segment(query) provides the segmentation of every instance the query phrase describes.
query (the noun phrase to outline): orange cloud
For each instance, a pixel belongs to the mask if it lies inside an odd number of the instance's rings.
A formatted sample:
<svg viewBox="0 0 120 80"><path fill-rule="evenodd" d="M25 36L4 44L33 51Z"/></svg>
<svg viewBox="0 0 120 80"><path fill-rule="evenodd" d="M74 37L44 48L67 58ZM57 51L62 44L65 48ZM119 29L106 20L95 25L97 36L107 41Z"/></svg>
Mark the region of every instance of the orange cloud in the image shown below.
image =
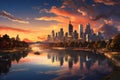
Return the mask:
<svg viewBox="0 0 120 80"><path fill-rule="evenodd" d="M81 15L81 13L77 12L79 13L75 12L71 12L60 8L58 8L54 6L53 6L50 11L52 13L56 14L58 16L62 16L69 19L69 21L70 19L77 30L78 24L87 24L89 21L90 20L88 16L87 17L87 13L83 12L85 13L82 12L82 13L84 16ZM61 21L61 19L57 19L60 21ZM65 22L68 20L63 21Z"/></svg>
<svg viewBox="0 0 120 80"><path fill-rule="evenodd" d="M93 0L97 3L104 3L106 5L112 5L119 4L120 2L119 0Z"/></svg>
<svg viewBox="0 0 120 80"><path fill-rule="evenodd" d="M23 41L28 42L33 42L33 41L27 38L24 38Z"/></svg>
<svg viewBox="0 0 120 80"><path fill-rule="evenodd" d="M82 9L77 10L79 9L75 10L77 11L70 11L66 10L63 8L57 8L56 6L52 6L50 10L49 9L49 13L52 13L56 15L57 16L52 17L54 16L51 17L45 16L39 18L35 18L35 20L41 20L50 21L54 20L55 21L60 22L59 25L55 25L58 26L62 25L60 26L66 28L63 30L67 31L68 27L68 23L70 19L74 27L74 29L77 29L78 31L78 25L81 24L86 25L88 22L91 23L92 27L96 26L98 22L92 21L93 20L89 19L89 15L88 17L87 12Z"/></svg>
<svg viewBox="0 0 120 80"><path fill-rule="evenodd" d="M69 20L68 18L60 16L51 17L43 16L45 17L35 18L35 20L41 20L50 21L54 20L52 21L63 22L63 23Z"/></svg>
<svg viewBox="0 0 120 80"><path fill-rule="evenodd" d="M84 16L88 15L87 14L86 12L79 9L77 11L83 15Z"/></svg>
<svg viewBox="0 0 120 80"><path fill-rule="evenodd" d="M8 31L14 31L26 33L32 33L34 31L27 30L16 28L9 27L5 26L0 26L0 32L1 30Z"/></svg>
<svg viewBox="0 0 120 80"><path fill-rule="evenodd" d="M54 14L66 17L70 17L71 15L71 18L74 14L72 12L64 10L65 9L57 8L56 6L52 6L51 11L50 9L50 13L54 13Z"/></svg>
<svg viewBox="0 0 120 80"><path fill-rule="evenodd" d="M37 38L42 41L46 40L46 36L38 36Z"/></svg>

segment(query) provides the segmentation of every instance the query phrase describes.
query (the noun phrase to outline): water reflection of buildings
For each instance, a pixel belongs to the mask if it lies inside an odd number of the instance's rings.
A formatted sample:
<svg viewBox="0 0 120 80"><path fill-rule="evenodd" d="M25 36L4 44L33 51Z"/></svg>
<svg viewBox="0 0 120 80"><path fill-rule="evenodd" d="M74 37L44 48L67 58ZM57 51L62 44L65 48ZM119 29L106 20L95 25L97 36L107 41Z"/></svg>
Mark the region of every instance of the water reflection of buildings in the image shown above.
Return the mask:
<svg viewBox="0 0 120 80"><path fill-rule="evenodd" d="M8 73L12 63L12 61L16 61L17 63L21 60L19 59L26 57L28 54L28 52L24 51L20 51L22 52L8 53L10 54L4 53L8 55L1 56L0 59L0 75L5 74L7 74Z"/></svg>
<svg viewBox="0 0 120 80"><path fill-rule="evenodd" d="M69 51L65 51L67 52L56 52L59 54L55 54L49 53L48 55L48 59L51 59L52 61L52 63L57 62L59 62L61 67L62 66L63 66L65 61L66 63L67 61L69 69L72 69L73 67L73 65L78 64L79 64L79 69L81 70L85 70L85 69L89 70L97 61L99 63L97 64L98 66L103 65L105 64L101 64L102 62L102 60L103 62L105 58L103 57L105 56L95 55L97 54L89 55L91 54L87 52L83 52L83 53L79 51L74 53L75 52Z"/></svg>

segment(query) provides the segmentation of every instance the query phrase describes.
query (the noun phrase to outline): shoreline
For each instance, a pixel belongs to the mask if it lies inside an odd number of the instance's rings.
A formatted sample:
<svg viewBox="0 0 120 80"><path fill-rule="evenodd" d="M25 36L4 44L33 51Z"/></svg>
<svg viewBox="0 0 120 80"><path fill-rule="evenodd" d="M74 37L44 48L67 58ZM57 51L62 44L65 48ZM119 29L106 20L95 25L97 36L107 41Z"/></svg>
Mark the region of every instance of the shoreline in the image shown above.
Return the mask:
<svg viewBox="0 0 120 80"><path fill-rule="evenodd" d="M96 54L100 54L105 56L106 57L116 66L120 68L120 60L118 60L113 56L117 54L120 55L120 51L110 51L103 49L99 49L94 52L92 49L86 48L71 48L57 47L53 47L49 49L62 50L75 50L76 52L76 50L80 51L78 50L83 51L87 51L92 52Z"/></svg>
<svg viewBox="0 0 120 80"><path fill-rule="evenodd" d="M0 50L0 54L1 53L14 52L27 50L30 48L28 47L15 47L17 48L10 49Z"/></svg>

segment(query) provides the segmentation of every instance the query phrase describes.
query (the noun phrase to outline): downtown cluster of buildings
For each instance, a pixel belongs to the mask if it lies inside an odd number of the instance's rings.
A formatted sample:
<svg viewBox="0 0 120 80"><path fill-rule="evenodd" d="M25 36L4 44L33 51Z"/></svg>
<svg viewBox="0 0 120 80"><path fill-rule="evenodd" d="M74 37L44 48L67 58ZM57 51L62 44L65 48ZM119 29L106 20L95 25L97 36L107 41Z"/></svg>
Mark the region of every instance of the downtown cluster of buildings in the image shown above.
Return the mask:
<svg viewBox="0 0 120 80"><path fill-rule="evenodd" d="M89 23L86 25L86 29L84 29L82 24L81 24L77 27L79 27L78 30L79 28L78 32L79 31L78 33L77 30L74 30L73 32L73 24L72 26L71 22L69 22L68 31L69 32L64 32L63 27L62 29L61 27L59 32L54 32L56 31L52 30L51 35L48 35L47 40L49 42L62 42L67 41L65 42L72 41L87 41L88 42L93 41L104 40L104 34L100 32L98 32L95 34L93 30L92 28L91 30L91 25Z"/></svg>

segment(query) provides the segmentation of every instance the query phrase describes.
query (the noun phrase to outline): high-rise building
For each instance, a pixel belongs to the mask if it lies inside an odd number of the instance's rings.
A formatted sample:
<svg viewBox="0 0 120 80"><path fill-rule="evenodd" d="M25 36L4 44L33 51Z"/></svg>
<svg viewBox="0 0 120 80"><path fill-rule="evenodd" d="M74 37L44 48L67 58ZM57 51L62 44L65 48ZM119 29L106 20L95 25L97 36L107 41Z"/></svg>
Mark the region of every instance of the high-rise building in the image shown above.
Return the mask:
<svg viewBox="0 0 120 80"><path fill-rule="evenodd" d="M61 38L64 37L64 32L62 27L60 30L60 36Z"/></svg>
<svg viewBox="0 0 120 80"><path fill-rule="evenodd" d="M20 41L19 35L17 35L16 38L17 41Z"/></svg>
<svg viewBox="0 0 120 80"><path fill-rule="evenodd" d="M47 38L48 41L52 40L51 39L51 35L48 35Z"/></svg>
<svg viewBox="0 0 120 80"><path fill-rule="evenodd" d="M60 38L60 32L58 32L58 41Z"/></svg>
<svg viewBox="0 0 120 80"><path fill-rule="evenodd" d="M85 33L86 34L91 34L91 30L89 22L86 26Z"/></svg>
<svg viewBox="0 0 120 80"><path fill-rule="evenodd" d="M68 32L66 32L65 35L65 41L69 40L68 39Z"/></svg>
<svg viewBox="0 0 120 80"><path fill-rule="evenodd" d="M52 31L52 41L56 40L55 39L55 33L53 29Z"/></svg>
<svg viewBox="0 0 120 80"><path fill-rule="evenodd" d="M53 29L52 31L52 38L56 37L55 36L55 33Z"/></svg>
<svg viewBox="0 0 120 80"><path fill-rule="evenodd" d="M83 30L83 25L81 23L79 26L79 33L80 31L79 35L80 33L80 38L83 38L83 33L84 35Z"/></svg>
<svg viewBox="0 0 120 80"><path fill-rule="evenodd" d="M55 35L56 39L58 37L58 33L56 31L56 37Z"/></svg>
<svg viewBox="0 0 120 80"><path fill-rule="evenodd" d="M69 23L68 31L70 36L72 36L73 30L73 25L71 24L71 20Z"/></svg>
<svg viewBox="0 0 120 80"><path fill-rule="evenodd" d="M86 34L86 41L89 42L90 41L90 37L89 34Z"/></svg>
<svg viewBox="0 0 120 80"><path fill-rule="evenodd" d="M76 30L73 32L73 39L76 40L78 39L78 34Z"/></svg>
<svg viewBox="0 0 120 80"><path fill-rule="evenodd" d="M81 24L77 27L79 27L79 34L81 35L78 36L78 35L77 29L76 31L75 29L73 33L73 25L72 26L71 22L70 20L68 28L68 32L65 33L65 34L64 36L64 31L63 28L60 28L60 31L55 33L55 32L53 29L51 33L53 34L49 35L48 36L48 41L52 42L56 41L54 42L58 41L56 42L62 42L67 41L65 42L73 41L79 41L80 39L80 41L84 42L85 41L91 42L92 41L104 40L105 38L104 39L104 34L100 32L99 31L96 35L88 22L87 26L86 24L86 28L84 32L83 29L83 25ZM81 38L78 40L78 38L79 36Z"/></svg>
<svg viewBox="0 0 120 80"><path fill-rule="evenodd" d="M65 33L65 38L68 38L68 32Z"/></svg>

